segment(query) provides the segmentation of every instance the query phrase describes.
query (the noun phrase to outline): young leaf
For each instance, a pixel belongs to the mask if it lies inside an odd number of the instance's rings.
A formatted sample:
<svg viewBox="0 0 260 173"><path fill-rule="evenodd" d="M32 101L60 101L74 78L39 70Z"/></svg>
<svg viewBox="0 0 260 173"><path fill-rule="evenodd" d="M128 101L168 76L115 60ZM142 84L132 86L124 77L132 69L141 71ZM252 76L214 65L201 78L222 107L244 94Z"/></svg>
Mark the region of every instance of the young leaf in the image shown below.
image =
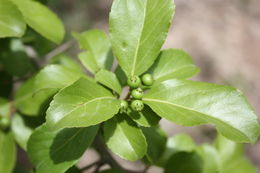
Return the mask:
<svg viewBox="0 0 260 173"><path fill-rule="evenodd" d="M113 57L110 51L111 44L110 43L109 39L103 31L97 30L89 30L91 31L87 31L80 34L74 33L74 37L79 41L80 47L81 48L88 51L89 53L80 54L80 59L85 66L92 72L95 73L101 69L101 68L110 70L113 61Z"/></svg>
<svg viewBox="0 0 260 173"><path fill-rule="evenodd" d="M18 8L22 14L23 17L27 24L43 36L52 41L55 43L60 43L63 39L65 31L62 23L58 17L51 11L45 6L38 2L31 0L22 0L24 1L18 0L11 0Z"/></svg>
<svg viewBox="0 0 260 173"><path fill-rule="evenodd" d="M8 100L4 98L0 97L0 115L3 116L9 117L11 114L11 105L9 101L8 103Z"/></svg>
<svg viewBox="0 0 260 173"><path fill-rule="evenodd" d="M1 3L0 10L0 38L5 37L21 37L24 33L26 29L26 23L25 23L23 18L22 15L18 9L13 3L8 0L0 0L0 5Z"/></svg>
<svg viewBox="0 0 260 173"><path fill-rule="evenodd" d="M220 172L223 173L256 173L257 171L255 166L245 157L244 146L243 144L239 144L227 139L224 137L220 135L219 135L216 140L215 142L216 148L219 154L221 163L221 168Z"/></svg>
<svg viewBox="0 0 260 173"><path fill-rule="evenodd" d="M68 127L85 127L98 124L111 118L119 111L120 105L120 101L115 98L112 93L107 90L90 79L85 78L81 78L71 85L63 89L57 94L54 97L47 112L47 123L51 125L54 129L58 129Z"/></svg>
<svg viewBox="0 0 260 173"><path fill-rule="evenodd" d="M167 163L165 167L165 172L163 173L202 173L203 171L203 161L201 157L195 152L188 153L186 152L180 152L178 153L173 155Z"/></svg>
<svg viewBox="0 0 260 173"><path fill-rule="evenodd" d="M118 93L116 94L121 94L122 90L121 86L116 76L113 72L108 71L104 69L101 69L100 71L96 73L95 77L96 81L113 90L116 92Z"/></svg>
<svg viewBox="0 0 260 173"><path fill-rule="evenodd" d="M194 75L199 72L199 68L195 66L190 55L181 50L175 49L168 49L162 51L156 61L153 65L149 70L149 71L153 76L153 77L156 82L160 82L166 80L175 78L184 79L192 77Z"/></svg>
<svg viewBox="0 0 260 173"><path fill-rule="evenodd" d="M27 125L25 121L22 117L22 116L17 113L13 116L12 121L11 127L14 137L14 138L19 145L19 146L25 150L26 150L26 148L27 142L29 138L33 131L33 129L28 126Z"/></svg>
<svg viewBox="0 0 260 173"><path fill-rule="evenodd" d="M112 45L114 53L117 58L120 65L129 78L129 76L139 75L146 71L153 63L160 51L160 49L165 40L169 28L171 23L174 11L174 5L172 0L141 0L133 0L129 1L123 0L115 0L113 3L110 15L109 23Z"/></svg>
<svg viewBox="0 0 260 173"><path fill-rule="evenodd" d="M119 114L108 121L104 123L104 135L105 141L109 149L122 158L127 160L134 161L142 158L145 154L147 150L147 144L144 136L142 132L138 127L127 115L123 114Z"/></svg>
<svg viewBox="0 0 260 173"><path fill-rule="evenodd" d="M149 162L153 164L156 164L161 157L164 152L166 148L167 136L164 131L163 131L159 128L153 127L151 128L142 128L142 130L146 138L146 139L148 146L146 156Z"/></svg>
<svg viewBox="0 0 260 173"><path fill-rule="evenodd" d="M29 139L27 147L29 157L32 162L36 167L37 173L44 173L48 172L57 173L63 173L73 165L76 164L79 159L85 151L91 144L98 131L98 126L94 126L85 128L78 128L64 129L56 131L53 131L45 124L35 130Z"/></svg>
<svg viewBox="0 0 260 173"><path fill-rule="evenodd" d="M122 86L126 86L127 84L127 78L124 72L120 66L118 65L115 71L115 73L121 85Z"/></svg>
<svg viewBox="0 0 260 173"><path fill-rule="evenodd" d="M130 112L129 115L132 119L133 120L139 125L145 127L149 127L158 125L159 122L161 118L154 112L153 111L149 106L145 105L143 110L141 112L133 111Z"/></svg>
<svg viewBox="0 0 260 173"><path fill-rule="evenodd" d="M183 80L168 80L154 86L143 98L144 103L148 104L158 115L163 117L178 124L189 126L204 124L214 124L220 132L225 136L233 140L241 142L254 142L259 135L260 129L256 116L245 98L240 91L231 87L207 83Z"/></svg>
<svg viewBox="0 0 260 173"><path fill-rule="evenodd" d="M48 104L53 95L60 89L71 84L81 77L86 75L65 67L61 65L49 65L43 69L34 77L30 79L21 86L18 90L16 94L16 105L19 110L23 113L27 115L35 116L39 114L44 107L44 104Z"/></svg>
<svg viewBox="0 0 260 173"><path fill-rule="evenodd" d="M15 165L16 157L16 147L12 136L11 133L5 134L4 132L0 131L0 172L3 173L12 173L12 171Z"/></svg>

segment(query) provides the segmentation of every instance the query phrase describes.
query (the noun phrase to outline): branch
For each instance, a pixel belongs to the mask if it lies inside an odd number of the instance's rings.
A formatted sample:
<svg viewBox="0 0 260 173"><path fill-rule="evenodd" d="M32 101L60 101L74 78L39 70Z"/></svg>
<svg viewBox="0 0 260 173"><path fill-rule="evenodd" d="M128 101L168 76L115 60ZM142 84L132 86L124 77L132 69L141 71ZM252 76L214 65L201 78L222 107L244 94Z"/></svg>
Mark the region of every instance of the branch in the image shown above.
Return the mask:
<svg viewBox="0 0 260 173"><path fill-rule="evenodd" d="M69 41L64 43L53 50L44 56L44 59L46 62L53 57L67 50L75 44L75 40L73 39Z"/></svg>

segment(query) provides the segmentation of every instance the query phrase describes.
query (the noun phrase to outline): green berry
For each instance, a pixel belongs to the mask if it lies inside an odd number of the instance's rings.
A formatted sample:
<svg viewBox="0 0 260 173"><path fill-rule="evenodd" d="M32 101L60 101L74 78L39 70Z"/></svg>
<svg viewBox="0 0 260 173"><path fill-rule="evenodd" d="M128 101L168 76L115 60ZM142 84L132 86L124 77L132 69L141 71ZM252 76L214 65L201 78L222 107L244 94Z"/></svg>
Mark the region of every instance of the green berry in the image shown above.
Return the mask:
<svg viewBox="0 0 260 173"><path fill-rule="evenodd" d="M0 127L3 129L7 129L10 125L10 121L8 117L3 116L1 117L0 118Z"/></svg>
<svg viewBox="0 0 260 173"><path fill-rule="evenodd" d="M129 87L134 88L138 88L140 86L141 82L140 78L137 76L133 76L129 78L128 77L127 83Z"/></svg>
<svg viewBox="0 0 260 173"><path fill-rule="evenodd" d="M153 78L151 74L146 74L142 76L142 83L147 86L151 86L153 83Z"/></svg>
<svg viewBox="0 0 260 173"><path fill-rule="evenodd" d="M124 100L121 100L120 107L120 113L125 112L127 111L128 107L128 102Z"/></svg>
<svg viewBox="0 0 260 173"><path fill-rule="evenodd" d="M141 88L137 88L137 89L132 90L131 94L134 99L142 99L143 95L143 90Z"/></svg>
<svg viewBox="0 0 260 173"><path fill-rule="evenodd" d="M144 105L142 101L140 100L134 100L133 102L132 100L131 107L134 111L142 111L144 107Z"/></svg>

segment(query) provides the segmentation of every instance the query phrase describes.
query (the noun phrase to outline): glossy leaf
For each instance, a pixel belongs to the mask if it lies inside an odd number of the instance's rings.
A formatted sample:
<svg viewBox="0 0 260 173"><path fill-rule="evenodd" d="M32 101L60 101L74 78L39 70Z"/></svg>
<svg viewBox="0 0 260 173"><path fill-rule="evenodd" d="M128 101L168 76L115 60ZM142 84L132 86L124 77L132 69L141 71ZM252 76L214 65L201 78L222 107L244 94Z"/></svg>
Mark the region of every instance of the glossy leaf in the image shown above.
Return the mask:
<svg viewBox="0 0 260 173"><path fill-rule="evenodd" d="M60 89L71 84L82 76L84 76L84 74L65 67L60 65L49 65L40 71L37 75L26 82L19 88L16 94L16 105L18 109L22 112L27 115L35 116L39 114L49 103L55 93Z"/></svg>
<svg viewBox="0 0 260 173"><path fill-rule="evenodd" d="M25 121L22 117L22 116L16 113L13 117L12 119L12 123L11 127L14 137L14 138L16 141L20 146L22 148L25 150L26 150L27 142L29 139L29 138L33 131L33 129L28 126L27 125Z"/></svg>
<svg viewBox="0 0 260 173"><path fill-rule="evenodd" d="M121 85L120 84L116 76L113 72L108 71L104 69L101 69L100 71L96 73L95 78L96 81L113 90L118 94L120 95L122 91Z"/></svg>
<svg viewBox="0 0 260 173"><path fill-rule="evenodd" d="M227 137L233 140L241 142L254 142L259 135L260 129L256 116L245 98L240 91L231 87L201 82L182 80L167 80L153 87L146 95L142 101L147 104L160 116L165 118L178 124L189 126L204 124L214 124L220 132Z"/></svg>
<svg viewBox="0 0 260 173"><path fill-rule="evenodd" d="M130 112L129 115L132 119L133 120L139 125L145 127L149 127L158 125L159 122L161 118L154 112L152 110L149 106L145 105L143 110L141 112L133 111Z"/></svg>
<svg viewBox="0 0 260 173"><path fill-rule="evenodd" d="M16 147L12 136L11 133L5 134L4 132L0 131L0 172L3 173L12 173L12 171L15 165L16 157Z"/></svg>
<svg viewBox="0 0 260 173"><path fill-rule="evenodd" d="M220 172L223 173L256 173L257 171L255 166L246 158L243 144L239 144L227 139L224 137L220 135L219 135L215 142L217 151L218 151L220 157L221 163L221 168Z"/></svg>
<svg viewBox="0 0 260 173"><path fill-rule="evenodd" d="M66 127L84 127L98 124L111 118L119 111L120 101L115 98L112 93L105 89L101 86L95 83L93 80L85 78L81 78L71 85L63 89L57 94L54 97L47 112L47 123L51 124L54 129L58 129Z"/></svg>
<svg viewBox="0 0 260 173"><path fill-rule="evenodd" d="M178 153L173 155L168 162L165 167L165 173L202 173L203 171L203 161L201 157L195 152L188 153L186 152L180 152Z"/></svg>
<svg viewBox="0 0 260 173"><path fill-rule="evenodd" d="M74 37L79 41L80 48L88 51L89 53L80 54L80 59L85 66L92 72L94 73L98 72L101 68L110 70L113 61L113 57L110 51L110 47L111 47L109 39L103 31L99 30L90 30L80 34L74 33Z"/></svg>
<svg viewBox="0 0 260 173"><path fill-rule="evenodd" d="M146 157L149 162L153 164L156 164L161 157L164 152L166 148L167 137L164 131L163 131L159 128L154 127L150 128L142 128L142 130L146 138L146 139L148 146L147 150Z"/></svg>
<svg viewBox="0 0 260 173"><path fill-rule="evenodd" d="M147 144L144 136L142 132L138 127L127 115L123 114L119 114L108 121L104 123L104 133L105 141L108 147L112 152L116 154L122 158L127 160L134 161L142 158L145 154L147 150Z"/></svg>
<svg viewBox="0 0 260 173"><path fill-rule="evenodd" d="M29 157L32 162L35 166L38 173L44 173L48 172L57 173L63 173L73 165L76 164L79 159L90 145L96 135L98 130L98 126L94 126L85 128L78 128L64 129L56 131L52 131L46 124L44 124L34 131L29 139L27 147Z"/></svg>
<svg viewBox="0 0 260 173"><path fill-rule="evenodd" d="M213 146L205 144L197 148L196 151L201 157L204 162L203 169L203 173L215 173L220 172L221 163L220 165L221 160L217 151ZM237 168L233 169L236 170L236 169Z"/></svg>
<svg viewBox="0 0 260 173"><path fill-rule="evenodd" d="M149 71L153 76L153 77L156 82L160 82L166 80L175 78L184 79L192 77L194 75L199 72L199 68L195 66L192 59L190 55L181 50L175 49L168 49L162 51L154 64Z"/></svg>
<svg viewBox="0 0 260 173"><path fill-rule="evenodd" d="M112 45L115 56L117 58L120 65L127 75L128 76L139 75L146 71L153 63L158 55L167 35L167 33L171 23L174 11L174 5L172 0L157 0L159 1L151 0L133 0L129 1L121 0L115 0L113 3L110 15L109 23Z"/></svg>
<svg viewBox="0 0 260 173"><path fill-rule="evenodd" d="M0 0L0 23L0 37L20 37L24 34L26 27L26 23L25 23L23 18L22 15L18 9L13 3L8 0Z"/></svg>
<svg viewBox="0 0 260 173"><path fill-rule="evenodd" d="M27 24L43 36L52 41L56 43L60 43L63 39L65 31L62 23L55 13L54 13L45 6L38 2L31 0L22 0L24 1L18 0L11 0L19 9Z"/></svg>

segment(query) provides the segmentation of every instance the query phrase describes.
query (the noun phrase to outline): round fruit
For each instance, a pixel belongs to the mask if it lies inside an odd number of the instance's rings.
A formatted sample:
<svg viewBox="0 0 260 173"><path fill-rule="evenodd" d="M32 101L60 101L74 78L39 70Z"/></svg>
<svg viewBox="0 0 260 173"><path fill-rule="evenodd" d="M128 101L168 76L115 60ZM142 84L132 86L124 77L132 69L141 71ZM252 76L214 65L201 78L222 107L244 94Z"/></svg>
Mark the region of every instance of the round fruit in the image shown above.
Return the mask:
<svg viewBox="0 0 260 173"><path fill-rule="evenodd" d="M0 118L0 127L3 129L7 129L10 125L10 121L8 117L3 117L5 116L1 117Z"/></svg>
<svg viewBox="0 0 260 173"><path fill-rule="evenodd" d="M131 94L134 99L142 99L143 95L143 90L141 88L137 88L137 89L132 90Z"/></svg>
<svg viewBox="0 0 260 173"><path fill-rule="evenodd" d="M132 88L136 88L140 86L141 82L140 78L137 76L133 76L129 78L128 78L127 82L128 86Z"/></svg>
<svg viewBox="0 0 260 173"><path fill-rule="evenodd" d="M142 83L147 86L151 86L153 83L153 78L151 74L146 74L142 76Z"/></svg>
<svg viewBox="0 0 260 173"><path fill-rule="evenodd" d="M128 102L124 100L121 100L120 107L120 109L125 110L128 108Z"/></svg>
<svg viewBox="0 0 260 173"><path fill-rule="evenodd" d="M132 109L136 111L142 111L144 107L144 105L142 101L140 100L134 100L133 102L132 100L131 107Z"/></svg>

